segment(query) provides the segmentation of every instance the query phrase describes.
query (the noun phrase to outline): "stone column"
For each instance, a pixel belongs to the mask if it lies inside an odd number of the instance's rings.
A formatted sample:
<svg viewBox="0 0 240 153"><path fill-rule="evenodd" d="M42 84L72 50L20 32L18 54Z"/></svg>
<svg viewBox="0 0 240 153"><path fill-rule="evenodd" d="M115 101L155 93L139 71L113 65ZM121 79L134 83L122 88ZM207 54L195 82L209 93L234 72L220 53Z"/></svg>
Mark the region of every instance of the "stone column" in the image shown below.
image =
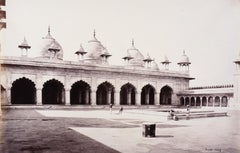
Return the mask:
<svg viewBox="0 0 240 153"><path fill-rule="evenodd" d="M7 105L11 105L12 104L11 101L11 88L8 88L7 91Z"/></svg>
<svg viewBox="0 0 240 153"><path fill-rule="evenodd" d="M65 97L66 95L65 99L66 97L65 105L70 105L70 89L66 89L65 92Z"/></svg>
<svg viewBox="0 0 240 153"><path fill-rule="evenodd" d="M135 97L136 103L136 105L141 105L141 94L140 93L142 92L136 91Z"/></svg>
<svg viewBox="0 0 240 153"><path fill-rule="evenodd" d="M88 88L85 92L85 104L89 104L89 90Z"/></svg>
<svg viewBox="0 0 240 153"><path fill-rule="evenodd" d="M131 92L129 91L127 91L127 105L130 105L131 103Z"/></svg>
<svg viewBox="0 0 240 153"><path fill-rule="evenodd" d="M148 90L145 94L145 104L148 105L149 103L149 92Z"/></svg>
<svg viewBox="0 0 240 153"><path fill-rule="evenodd" d="M206 97L206 107L208 107L208 105L209 101L208 103L209 97Z"/></svg>
<svg viewBox="0 0 240 153"><path fill-rule="evenodd" d="M82 91L79 91L78 98L78 102L79 104L82 103Z"/></svg>
<svg viewBox="0 0 240 153"><path fill-rule="evenodd" d="M38 105L42 105L42 90L43 89L39 88L37 90L36 100L37 100L36 104Z"/></svg>
<svg viewBox="0 0 240 153"><path fill-rule="evenodd" d="M115 105L120 105L120 91L115 91L114 95L114 99Z"/></svg>
<svg viewBox="0 0 240 153"><path fill-rule="evenodd" d="M197 103L197 99L198 98L194 97L194 106L198 106L196 105Z"/></svg>
<svg viewBox="0 0 240 153"><path fill-rule="evenodd" d="M91 105L96 105L96 90L92 90L91 93Z"/></svg>
<svg viewBox="0 0 240 153"><path fill-rule="evenodd" d="M107 93L107 104L110 104L111 102L111 89L109 89Z"/></svg>
<svg viewBox="0 0 240 153"><path fill-rule="evenodd" d="M160 101L159 96L160 94L156 92L154 94L154 105L160 105L160 102L159 99Z"/></svg>
<svg viewBox="0 0 240 153"><path fill-rule="evenodd" d="M213 103L213 107L215 107L215 97L212 98L213 102L211 103Z"/></svg>
<svg viewBox="0 0 240 153"><path fill-rule="evenodd" d="M202 97L200 97L200 107L202 107Z"/></svg>

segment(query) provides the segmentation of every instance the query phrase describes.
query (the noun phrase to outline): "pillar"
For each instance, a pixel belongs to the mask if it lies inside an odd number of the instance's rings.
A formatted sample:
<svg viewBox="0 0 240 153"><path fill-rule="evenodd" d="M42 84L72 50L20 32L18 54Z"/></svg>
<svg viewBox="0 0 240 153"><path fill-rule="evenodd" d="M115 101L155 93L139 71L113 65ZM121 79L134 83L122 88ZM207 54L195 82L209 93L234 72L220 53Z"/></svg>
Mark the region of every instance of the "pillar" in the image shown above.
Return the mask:
<svg viewBox="0 0 240 153"><path fill-rule="evenodd" d="M89 90L88 88L85 92L85 104L89 104Z"/></svg>
<svg viewBox="0 0 240 153"><path fill-rule="evenodd" d="M36 104L38 105L42 105L42 90L43 89L39 88L37 90L36 100L37 100Z"/></svg>
<svg viewBox="0 0 240 153"><path fill-rule="evenodd" d="M7 91L7 105L11 105L11 88L8 88Z"/></svg>
<svg viewBox="0 0 240 153"><path fill-rule="evenodd" d="M202 107L202 97L200 97L200 107Z"/></svg>
<svg viewBox="0 0 240 153"><path fill-rule="evenodd" d="M194 106L198 106L196 105L197 103L197 97L194 97Z"/></svg>
<svg viewBox="0 0 240 153"><path fill-rule="evenodd" d="M127 91L127 105L130 105L131 103L131 92L129 91Z"/></svg>
<svg viewBox="0 0 240 153"><path fill-rule="evenodd" d="M137 91L135 95L136 105L141 105L141 94L140 93L142 92L138 91Z"/></svg>
<svg viewBox="0 0 240 153"><path fill-rule="evenodd" d="M154 102L155 104L153 105L160 105L159 98L160 100L159 96L160 94L156 92L154 94Z"/></svg>
<svg viewBox="0 0 240 153"><path fill-rule="evenodd" d="M147 91L145 95L145 104L148 105L149 103L149 91Z"/></svg>
<svg viewBox="0 0 240 153"><path fill-rule="evenodd" d="M96 105L96 90L92 90L91 93L91 105Z"/></svg>
<svg viewBox="0 0 240 153"><path fill-rule="evenodd" d="M66 89L65 92L65 97L66 95L65 99L66 97L65 105L70 105L70 89Z"/></svg>
<svg viewBox="0 0 240 153"><path fill-rule="evenodd" d="M114 98L115 105L120 105L120 91L116 91L115 89Z"/></svg>
<svg viewBox="0 0 240 153"><path fill-rule="evenodd" d="M82 91L79 91L78 98L78 103L82 103Z"/></svg>
<svg viewBox="0 0 240 153"><path fill-rule="evenodd" d="M111 102L111 89L109 89L107 93L107 104L110 104Z"/></svg>
<svg viewBox="0 0 240 153"><path fill-rule="evenodd" d="M215 107L215 97L211 98L213 99L213 107Z"/></svg>

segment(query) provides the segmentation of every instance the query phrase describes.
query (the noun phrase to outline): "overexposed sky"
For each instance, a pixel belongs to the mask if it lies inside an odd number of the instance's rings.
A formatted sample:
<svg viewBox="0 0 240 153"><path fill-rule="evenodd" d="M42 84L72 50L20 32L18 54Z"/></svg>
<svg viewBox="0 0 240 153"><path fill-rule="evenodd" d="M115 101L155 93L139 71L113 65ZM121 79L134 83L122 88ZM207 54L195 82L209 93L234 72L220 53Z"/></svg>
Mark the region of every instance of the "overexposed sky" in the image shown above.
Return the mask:
<svg viewBox="0 0 240 153"><path fill-rule="evenodd" d="M96 31L96 36L113 56L109 58L111 64L118 65L122 64L122 57L126 54L126 50L131 46L131 39L134 38L136 47L142 52L144 56L148 53L161 66L160 62L166 54L171 62L170 69L177 70L177 65L184 49L189 57L192 63L190 67L190 73L192 77L197 78L191 82L191 86L211 85L220 84L232 84L235 70L235 66L233 62L237 57L240 47L240 0L6 0L6 5L4 8L7 13L7 29L2 31L3 35L2 55L20 56L20 51L17 46L22 42L24 35L32 47L29 52L29 56L35 56L41 45L41 38L47 35L47 28L50 24L52 36L63 46L65 60L76 60L76 56L74 52L79 49L80 42L84 47L92 37L94 28Z"/></svg>

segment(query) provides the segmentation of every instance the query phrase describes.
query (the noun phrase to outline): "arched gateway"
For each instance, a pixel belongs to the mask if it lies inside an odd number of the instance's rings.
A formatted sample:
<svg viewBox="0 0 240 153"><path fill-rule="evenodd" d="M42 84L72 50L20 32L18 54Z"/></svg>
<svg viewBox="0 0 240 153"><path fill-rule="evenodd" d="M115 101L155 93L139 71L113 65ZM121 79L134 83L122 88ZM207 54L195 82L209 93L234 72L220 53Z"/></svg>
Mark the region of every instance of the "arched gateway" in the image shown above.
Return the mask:
<svg viewBox="0 0 240 153"><path fill-rule="evenodd" d="M172 95L173 91L171 87L167 86L163 86L165 87L162 87L160 94L160 105L171 105L172 101Z"/></svg>
<svg viewBox="0 0 240 153"><path fill-rule="evenodd" d="M155 90L151 85L147 85L142 88L141 97L141 104L144 105L154 105L155 101L154 100L154 96Z"/></svg>
<svg viewBox="0 0 240 153"><path fill-rule="evenodd" d="M62 83L54 79L50 80L44 83L42 91L42 98L43 104L64 104L65 100L65 94L64 87Z"/></svg>
<svg viewBox="0 0 240 153"><path fill-rule="evenodd" d="M35 104L36 102L36 91L35 84L30 80L24 77L23 78L17 79L17 80L13 82L11 89L11 96L12 104Z"/></svg>
<svg viewBox="0 0 240 153"><path fill-rule="evenodd" d="M74 105L79 104L83 105L90 104L90 88L89 84L85 83L87 82L81 81L77 81L79 82L74 83L72 86L70 93L70 104Z"/></svg>
<svg viewBox="0 0 240 153"><path fill-rule="evenodd" d="M97 105L107 105L111 103L114 104L114 89L113 85L108 82L103 82L105 83L100 84L97 89Z"/></svg>
<svg viewBox="0 0 240 153"><path fill-rule="evenodd" d="M132 84L128 83L126 84L121 87L120 96L120 104L123 105L134 105L136 104L135 97L136 90L134 86Z"/></svg>

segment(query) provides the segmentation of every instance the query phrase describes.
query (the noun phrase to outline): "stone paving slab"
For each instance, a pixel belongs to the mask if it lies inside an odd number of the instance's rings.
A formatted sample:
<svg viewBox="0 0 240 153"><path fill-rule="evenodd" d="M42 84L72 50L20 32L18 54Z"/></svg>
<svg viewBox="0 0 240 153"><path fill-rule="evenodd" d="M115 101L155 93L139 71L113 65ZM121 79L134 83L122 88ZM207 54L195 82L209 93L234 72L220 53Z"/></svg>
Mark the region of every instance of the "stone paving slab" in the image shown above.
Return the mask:
<svg viewBox="0 0 240 153"><path fill-rule="evenodd" d="M168 153L215 153L219 152L230 153L240 153L240 119L239 121L240 111L229 110L228 117L207 118L201 119L174 121L170 121L163 119L168 114L154 110L125 110L121 116L115 110L112 114L107 110L72 111L70 110L38 110L11 109L2 111L4 114L1 121L1 131L2 139L0 139L2 153L9 152L52 152L60 153L65 152L107 152L127 152L133 152ZM156 122L157 126L155 138L146 138L142 137L142 123L146 121Z"/></svg>

